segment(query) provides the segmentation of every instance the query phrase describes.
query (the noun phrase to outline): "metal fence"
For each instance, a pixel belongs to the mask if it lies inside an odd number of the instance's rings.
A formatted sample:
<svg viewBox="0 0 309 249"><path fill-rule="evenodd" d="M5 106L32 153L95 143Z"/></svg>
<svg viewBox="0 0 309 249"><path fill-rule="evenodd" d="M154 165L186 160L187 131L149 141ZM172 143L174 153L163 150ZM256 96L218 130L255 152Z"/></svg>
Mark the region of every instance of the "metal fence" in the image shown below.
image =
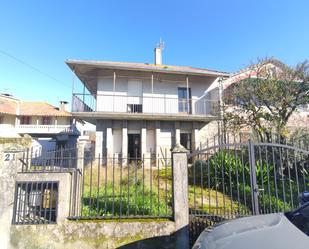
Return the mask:
<svg viewBox="0 0 309 249"><path fill-rule="evenodd" d="M14 203L13 220L13 224L51 224L56 223L57 212L58 192L58 187L59 183L52 181L30 181L26 182L16 182Z"/></svg>
<svg viewBox="0 0 309 249"><path fill-rule="evenodd" d="M22 159L20 159L22 166L22 172L59 172L68 171L76 168L77 164L77 150L76 146L72 147L65 147L54 150L44 151L40 150L36 150L32 148L25 151L23 153Z"/></svg>
<svg viewBox="0 0 309 249"><path fill-rule="evenodd" d="M188 168L189 186L189 198L191 225L190 224L192 242L194 241L202 230L206 227L221 221L245 216L271 213L278 212L286 212L299 206L299 197L300 193L309 189L309 151L301 149L292 145L272 143L255 142L249 140L245 142L233 143L228 141L221 144L208 146L204 149L191 155L194 159L192 165Z"/></svg>
<svg viewBox="0 0 309 249"><path fill-rule="evenodd" d="M120 154L116 154L110 157L102 157L92 158L89 163L84 164L81 177L77 180L73 191L70 215L69 219L102 219L125 218L173 218L172 177L171 159L167 157L161 157L154 155L150 156L134 157L124 156Z"/></svg>

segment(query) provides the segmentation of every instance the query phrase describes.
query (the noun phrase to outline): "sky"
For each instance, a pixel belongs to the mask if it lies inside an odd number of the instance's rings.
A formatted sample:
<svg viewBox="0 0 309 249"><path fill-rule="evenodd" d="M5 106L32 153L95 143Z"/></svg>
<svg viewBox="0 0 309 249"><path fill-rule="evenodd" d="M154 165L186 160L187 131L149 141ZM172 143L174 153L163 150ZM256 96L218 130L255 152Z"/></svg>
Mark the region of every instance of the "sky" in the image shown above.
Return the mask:
<svg viewBox="0 0 309 249"><path fill-rule="evenodd" d="M9 93L16 97L24 100L45 101L57 106L60 100L71 101L73 75L64 62L67 59L82 59L153 63L153 49L161 37L165 44L163 54L163 63L169 65L182 65L212 69L229 72L237 71L260 58L275 57L290 66L309 58L309 0L195 0L187 1L159 0L155 1L115 0L82 0L67 1L63 0L27 0L0 0L0 93ZM75 79L75 92L81 91L81 84Z"/></svg>

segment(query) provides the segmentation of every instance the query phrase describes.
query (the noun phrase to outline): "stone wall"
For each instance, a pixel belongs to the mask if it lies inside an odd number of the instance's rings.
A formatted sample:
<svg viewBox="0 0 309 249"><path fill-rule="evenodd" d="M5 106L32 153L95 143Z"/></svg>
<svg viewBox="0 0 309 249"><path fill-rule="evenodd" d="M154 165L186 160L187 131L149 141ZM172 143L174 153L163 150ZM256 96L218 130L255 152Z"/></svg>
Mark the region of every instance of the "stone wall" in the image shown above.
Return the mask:
<svg viewBox="0 0 309 249"><path fill-rule="evenodd" d="M85 248L90 249L121 248L145 248L149 249L166 248L188 248L185 242L188 239L183 236L187 231L186 222L182 222L181 228L177 232L176 222L165 219L142 219L102 220L80 221L82 220L68 220L68 195L71 188L71 173L21 173L21 163L18 158L22 156L20 153L15 153L15 159L4 163L3 156L3 148L0 152L0 186L1 190L0 195L0 238L1 244L0 248L17 249L44 249L77 248L81 249ZM12 220L14 197L15 181L59 181L59 196L57 224L19 225L12 225ZM183 215L178 215L179 219L182 219ZM11 150L11 148L6 148L6 150ZM181 230L185 230L184 234Z"/></svg>
<svg viewBox="0 0 309 249"><path fill-rule="evenodd" d="M125 248L175 248L174 241L170 236L175 230L174 222L168 221L120 221L116 222L108 221L66 221L60 224L54 225L15 225L11 227L11 232L10 249L46 248L51 249L71 249L75 248L84 249L106 249L122 247ZM147 242L150 237L152 242Z"/></svg>

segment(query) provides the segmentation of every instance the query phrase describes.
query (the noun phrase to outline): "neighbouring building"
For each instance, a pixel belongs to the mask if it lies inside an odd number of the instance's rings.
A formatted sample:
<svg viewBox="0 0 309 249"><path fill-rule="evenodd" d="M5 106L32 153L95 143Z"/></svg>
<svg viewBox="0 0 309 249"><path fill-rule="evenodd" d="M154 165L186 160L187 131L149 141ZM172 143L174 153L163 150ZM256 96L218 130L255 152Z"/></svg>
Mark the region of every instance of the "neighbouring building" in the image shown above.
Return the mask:
<svg viewBox="0 0 309 249"><path fill-rule="evenodd" d="M71 113L67 111L67 102L61 100L59 108L53 106L45 102L23 101L15 98L8 94L0 94L0 137L18 137L27 134L33 138L33 146L39 146L41 149L46 151L55 149L75 142L79 134L75 127L72 123L73 119Z"/></svg>
<svg viewBox="0 0 309 249"><path fill-rule="evenodd" d="M279 77L287 66L287 65L276 59L272 58L259 62L261 63L254 64L239 71L235 73L231 74L231 76L223 81L221 85L223 94L222 95L226 97L229 95L234 84L236 84L242 80L249 78L256 78L259 73L259 78L276 76ZM287 128L291 131L299 128L303 128L307 129L309 124L309 104L303 106L293 113L289 119L287 124ZM233 111L233 107L235 103L234 104L233 99L231 103L225 101L225 104L227 107L226 111ZM251 129L245 129L245 132L251 132Z"/></svg>
<svg viewBox="0 0 309 249"><path fill-rule="evenodd" d="M157 46L155 50L155 64L101 61L67 60L66 63L82 82L84 87L83 92L74 92L72 99L72 113L74 117L88 121L96 125L96 155L112 157L116 155L124 157L148 157L153 155L164 156L176 144L181 144L189 150L194 151L199 145L200 130L216 118L218 105L218 89L213 87L215 82L230 75L228 73L205 69L185 66L172 66L162 64L162 46Z"/></svg>

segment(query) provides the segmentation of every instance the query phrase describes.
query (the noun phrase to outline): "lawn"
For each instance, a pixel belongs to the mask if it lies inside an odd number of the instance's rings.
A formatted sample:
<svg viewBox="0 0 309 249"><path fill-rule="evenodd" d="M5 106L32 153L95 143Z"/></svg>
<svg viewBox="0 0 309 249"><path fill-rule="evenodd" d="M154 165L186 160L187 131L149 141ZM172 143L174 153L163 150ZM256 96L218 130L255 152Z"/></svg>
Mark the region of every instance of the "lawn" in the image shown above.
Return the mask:
<svg viewBox="0 0 309 249"><path fill-rule="evenodd" d="M84 177L83 205L82 212L82 216L87 217L94 217L98 216L108 218L124 216L130 217L134 216L153 217L172 217L172 170L170 166L159 169L155 168L143 168L136 165L132 165L128 167L116 166L118 167L86 167ZM189 197L189 208L196 211L214 215L227 215L234 218L236 214L244 214L250 212L243 205L218 191L213 189L203 188L199 186L189 185L188 193Z"/></svg>

